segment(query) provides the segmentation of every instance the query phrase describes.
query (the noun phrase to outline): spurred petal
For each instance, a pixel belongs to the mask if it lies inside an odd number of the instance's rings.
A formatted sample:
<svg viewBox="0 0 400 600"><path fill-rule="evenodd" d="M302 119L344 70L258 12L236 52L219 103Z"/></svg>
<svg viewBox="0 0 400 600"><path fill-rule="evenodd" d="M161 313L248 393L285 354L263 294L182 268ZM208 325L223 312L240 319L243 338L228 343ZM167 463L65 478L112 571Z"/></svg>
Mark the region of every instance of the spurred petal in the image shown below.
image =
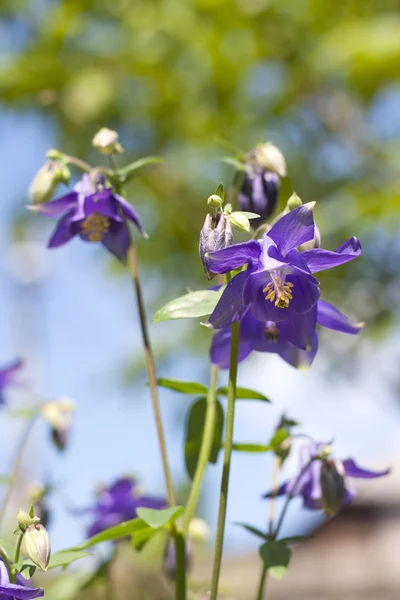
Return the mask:
<svg viewBox="0 0 400 600"><path fill-rule="evenodd" d="M9 584L7 585L0 585L1 596L8 599L19 600L30 600L36 598L42 597L44 594L44 590L40 588L31 588L15 584Z"/></svg>
<svg viewBox="0 0 400 600"><path fill-rule="evenodd" d="M291 249L296 248L302 244L314 238L314 223L313 210L315 203L310 202L291 211L286 215L280 218L273 226L267 234L275 243L282 254L286 255Z"/></svg>
<svg viewBox="0 0 400 600"><path fill-rule="evenodd" d="M346 475L350 477L359 478L375 478L380 477L386 475L390 472L390 469L379 471L373 471L361 468L355 462L355 461L349 458L350 459L343 460L342 462Z"/></svg>
<svg viewBox="0 0 400 600"><path fill-rule="evenodd" d="M216 332L213 338L210 352L211 356L211 362L216 365L221 369L225 369L229 368L230 364L231 338L231 325ZM242 335L240 335L238 363L239 362L243 361L252 351L250 344L242 340Z"/></svg>
<svg viewBox="0 0 400 600"><path fill-rule="evenodd" d="M246 307L243 302L243 289L246 281L249 275L248 271L243 271L232 278L226 287L222 295L208 321L216 330L240 319Z"/></svg>
<svg viewBox="0 0 400 600"><path fill-rule="evenodd" d="M316 326L317 310L315 305L311 310L305 313L296 313L292 310L289 318L284 321L276 323L279 331L287 340L299 348L308 351L312 350L314 337Z"/></svg>
<svg viewBox="0 0 400 600"><path fill-rule="evenodd" d="M258 261L261 254L261 247L258 241L253 240L248 242L233 245L215 252L206 253L206 257L209 270L214 273L226 273L242 266L250 261Z"/></svg>
<svg viewBox="0 0 400 600"><path fill-rule="evenodd" d="M332 268L346 263L358 257L362 253L361 245L358 239L353 236L334 251L330 251L320 248L316 248L303 252L302 255L312 273L314 273Z"/></svg>
<svg viewBox="0 0 400 600"><path fill-rule="evenodd" d="M78 195L76 191L72 191L58 199L48 202L43 203L35 206L33 210L37 212L46 216L53 217L58 216L67 211L75 207L77 203L78 199Z"/></svg>
<svg viewBox="0 0 400 600"><path fill-rule="evenodd" d="M68 242L78 233L78 229L73 227L72 219L73 211L70 211L59 220L53 233L48 244L48 248L55 248L63 245Z"/></svg>
<svg viewBox="0 0 400 600"><path fill-rule="evenodd" d="M332 305L319 299L317 306L317 323L325 327L337 331L349 334L357 334L363 328L364 324L362 321L357 323L351 320Z"/></svg>
<svg viewBox="0 0 400 600"><path fill-rule="evenodd" d="M114 193L114 197L125 216L133 222L136 226L141 234L146 235L143 228L138 214L136 210L132 207L130 203L125 200L122 196L115 194Z"/></svg>
<svg viewBox="0 0 400 600"><path fill-rule="evenodd" d="M102 242L105 247L122 262L126 262L129 243L129 233L126 224L123 222L120 223L115 221L110 223L110 228L104 236Z"/></svg>
<svg viewBox="0 0 400 600"><path fill-rule="evenodd" d="M306 369L310 367L314 360L318 350L318 338L317 333L314 333L311 350L307 351L299 348L287 341L284 345L282 349L279 353L282 358L289 364L294 367L300 369Z"/></svg>

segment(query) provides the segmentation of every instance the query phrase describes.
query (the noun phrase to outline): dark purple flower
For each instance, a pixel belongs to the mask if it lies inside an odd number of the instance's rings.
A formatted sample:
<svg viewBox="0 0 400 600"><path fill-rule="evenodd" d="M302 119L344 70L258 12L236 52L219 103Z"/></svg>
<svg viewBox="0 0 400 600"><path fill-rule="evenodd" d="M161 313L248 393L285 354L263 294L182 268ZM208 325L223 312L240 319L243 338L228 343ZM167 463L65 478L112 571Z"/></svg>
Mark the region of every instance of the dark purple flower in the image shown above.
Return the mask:
<svg viewBox="0 0 400 600"><path fill-rule="evenodd" d="M253 228L257 228L272 215L275 209L277 201L280 180L277 174L269 170L256 166L250 165L244 172L238 198L241 211L246 211L258 214L260 218L251 220L251 224Z"/></svg>
<svg viewBox="0 0 400 600"><path fill-rule="evenodd" d="M313 273L343 264L359 256L361 252L361 246L357 238L351 238L333 252L317 248L301 253L297 248L314 237L313 203L308 203L293 210L281 218L259 242L254 240L244 243L235 245L207 255L209 269L217 273L225 273L238 268L247 263L248 267L233 278L228 284L209 319L209 323L215 328L221 328L240 318L249 306L253 316L260 321L280 323L280 331L291 343L305 350L311 349L317 320L317 303L320 295L319 284Z"/></svg>
<svg viewBox="0 0 400 600"><path fill-rule="evenodd" d="M0 406L5 404L4 391L8 386L12 385L16 374L22 366L22 360L18 359L9 365L1 369L0 370Z"/></svg>
<svg viewBox="0 0 400 600"><path fill-rule="evenodd" d="M136 518L137 514L137 508L144 507L159 510L167 507L168 503L165 499L144 495L140 495L137 488L137 484L133 478L126 477L116 480L110 487L102 489L98 497L96 505L88 510L94 514L94 521L88 530L88 538L106 529L128 520Z"/></svg>
<svg viewBox="0 0 400 600"><path fill-rule="evenodd" d="M314 332L311 348L307 350L301 349L290 342L281 330L282 322L263 322L255 319L249 310L242 318L240 325L239 356L239 362L243 361L252 351L266 352L279 354L286 362L297 368L308 368L312 364L318 349L318 335ZM363 323L357 323L350 320L342 313L329 303L319 300L317 304L317 323L327 328L337 331L350 334L356 334L363 328ZM212 363L218 365L222 370L230 367L231 326L229 325L217 331L213 338L211 349L211 357Z"/></svg>
<svg viewBox="0 0 400 600"><path fill-rule="evenodd" d="M129 243L129 236L126 219L132 221L143 235L144 233L138 214L132 206L121 196L115 193L112 188L105 185L103 178L99 179L94 188L89 175L85 174L71 192L56 200L35 206L35 211L47 216L52 217L63 215L58 222L55 230L48 244L48 248L56 248L68 242L78 234L82 240L90 242L102 242L105 247L120 260L126 260Z"/></svg>
<svg viewBox="0 0 400 600"><path fill-rule="evenodd" d="M14 584L10 583L10 580L7 569L2 559L0 557L0 596L1 600L29 600L41 597L45 594L42 588L33 588L27 587L25 578L20 575L17 575L17 582Z"/></svg>
<svg viewBox="0 0 400 600"><path fill-rule="evenodd" d="M298 496L302 497L304 507L313 510L323 510L326 506L326 498L323 493L323 486L321 486L321 478L322 470L326 467L331 470L333 465L335 471L340 477L336 478L338 482L338 487L343 487L343 492L341 500L341 506L349 504L356 497L356 492L347 485L346 477L355 478L376 478L389 474L389 469L381 471L372 471L361 468L350 458L343 460L333 459L330 455L330 450L327 444L310 441L307 448L303 448L302 461L301 467L298 474L279 487L276 493L269 492L262 497L269 498L273 495L275 496L288 495L292 497ZM339 481L341 476L342 482Z"/></svg>

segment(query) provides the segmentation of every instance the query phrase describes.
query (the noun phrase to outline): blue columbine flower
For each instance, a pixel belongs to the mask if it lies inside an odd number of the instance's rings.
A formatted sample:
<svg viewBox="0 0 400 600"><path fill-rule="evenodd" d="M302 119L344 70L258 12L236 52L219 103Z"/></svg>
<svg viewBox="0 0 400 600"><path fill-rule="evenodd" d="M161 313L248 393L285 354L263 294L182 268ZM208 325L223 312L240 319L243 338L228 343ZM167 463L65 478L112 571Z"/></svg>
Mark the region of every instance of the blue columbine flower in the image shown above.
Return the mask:
<svg viewBox="0 0 400 600"><path fill-rule="evenodd" d="M301 245L314 239L315 228L313 214L314 203L308 203L293 210L278 220L260 241L251 241L231 246L208 255L207 259L210 270L217 273L225 273L238 268L247 263L247 269L234 276L225 289L214 311L209 318L209 323L215 328L221 328L241 318L249 306L253 316L263 322L280 323L280 331L291 343L305 350L311 350L317 319L317 304L320 294L319 283L314 273L343 264L359 256L361 252L361 245L356 238L352 237L333 252L316 247L302 253L296 249Z"/></svg>
<svg viewBox="0 0 400 600"><path fill-rule="evenodd" d="M0 406L5 404L4 390L13 383L15 376L22 366L22 360L18 359L9 365L0 369Z"/></svg>
<svg viewBox="0 0 400 600"><path fill-rule="evenodd" d="M304 350L291 343L280 330L281 322L275 323L271 321L263 322L254 318L249 310L242 318L240 324L239 355L239 362L243 361L251 352L255 351L279 354L289 364L297 368L308 368L312 363L317 353L318 347L318 337L315 331L310 350ZM329 329L349 334L358 334L364 324L353 322L337 309L329 303L319 300L317 304L317 323ZM229 368L230 360L231 326L228 325L217 331L214 336L211 347L211 362L223 369Z"/></svg>
<svg viewBox="0 0 400 600"><path fill-rule="evenodd" d="M82 178L74 187L72 191L56 200L35 206L32 210L50 217L63 215L59 221L48 245L49 248L56 248L68 242L78 234L82 240L90 242L102 242L105 247L120 260L126 260L129 243L129 234L126 222L126 218L133 222L142 234L144 233L138 214L132 206L121 196L115 193L112 188L107 186L101 176L94 186L88 174L84 174Z"/></svg>
<svg viewBox="0 0 400 600"><path fill-rule="evenodd" d="M325 510L329 514L333 514L329 501L333 494L334 490L330 490L329 496L326 495L323 469L334 470L338 477L330 479L336 483L340 497L340 506L336 505L334 513L339 508L350 503L356 495L355 491L349 487L346 478L376 478L389 474L389 469L381 471L372 471L359 467L353 459L338 460L331 457L329 445L310 441L302 456L302 464L298 474L279 487L276 492L269 492L262 497L267 498L274 496L289 495L293 497L298 496L302 497L304 507L313 510Z"/></svg>
<svg viewBox="0 0 400 600"><path fill-rule="evenodd" d="M149 496L139 494L137 483L133 478L125 477L117 480L110 486L102 489L94 506L87 510L94 514L94 521L88 529L88 538L108 528L128 520L136 518L137 514L137 508L144 507L159 510L167 507L168 503L165 499Z"/></svg>
<svg viewBox="0 0 400 600"><path fill-rule="evenodd" d="M27 587L25 579L18 573L15 584L9 582L10 580L7 569L2 559L0 557L0 596L1 600L30 600L44 596L44 590L40 588L33 588Z"/></svg>

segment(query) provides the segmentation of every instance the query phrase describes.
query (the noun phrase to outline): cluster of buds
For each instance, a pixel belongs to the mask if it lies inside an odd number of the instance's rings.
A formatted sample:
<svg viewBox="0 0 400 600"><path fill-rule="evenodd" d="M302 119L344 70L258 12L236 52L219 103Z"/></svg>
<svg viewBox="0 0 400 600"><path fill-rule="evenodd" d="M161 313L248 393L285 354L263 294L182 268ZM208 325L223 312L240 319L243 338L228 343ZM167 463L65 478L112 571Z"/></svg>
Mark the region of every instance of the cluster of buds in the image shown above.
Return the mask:
<svg viewBox="0 0 400 600"><path fill-rule="evenodd" d="M27 555L37 567L43 571L47 570L49 564L51 553L51 549L48 532L40 522L40 518L35 516L33 506L28 514L27 512L20 510L18 514L18 527L15 533L18 535L22 535Z"/></svg>

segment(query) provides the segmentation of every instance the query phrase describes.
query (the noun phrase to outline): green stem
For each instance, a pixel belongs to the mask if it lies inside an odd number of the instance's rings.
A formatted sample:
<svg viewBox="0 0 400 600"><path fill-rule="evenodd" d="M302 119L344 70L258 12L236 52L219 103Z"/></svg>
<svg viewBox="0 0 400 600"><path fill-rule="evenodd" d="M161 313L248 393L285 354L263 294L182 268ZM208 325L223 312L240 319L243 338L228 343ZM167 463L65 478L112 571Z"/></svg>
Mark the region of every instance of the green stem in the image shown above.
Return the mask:
<svg viewBox="0 0 400 600"><path fill-rule="evenodd" d="M25 448L34 425L39 415L38 413L35 413L29 420L23 432L16 450L15 456L10 471L10 479L0 510L0 529L1 529L7 509L12 493L14 484L17 478L21 464Z"/></svg>
<svg viewBox="0 0 400 600"><path fill-rule="evenodd" d="M63 154L63 158L66 163L71 164L75 166L85 172L90 172L94 169L93 168L90 164L82 160L75 157L69 155Z"/></svg>
<svg viewBox="0 0 400 600"><path fill-rule="evenodd" d="M238 362L239 338L239 329L240 323L237 321L232 324L230 364L228 391L228 402L226 420L226 428L224 446L223 470L222 476L218 518L211 587L210 600L217 600L218 589L221 567L224 537L230 470L232 451L235 408Z"/></svg>
<svg viewBox="0 0 400 600"><path fill-rule="evenodd" d="M205 470L207 466L211 451L215 427L216 413L216 394L219 368L213 364L211 368L210 385L207 396L207 407L203 434L199 456L190 492L185 511L183 525L183 531L187 534L190 522L194 516L200 493Z"/></svg>
<svg viewBox="0 0 400 600"><path fill-rule="evenodd" d="M176 600L186 600L186 559L185 540L184 536L181 532L175 531L174 537L176 564L175 589L175 594Z"/></svg>
<svg viewBox="0 0 400 600"><path fill-rule="evenodd" d="M13 575L12 567L7 555L3 548L0 547L0 556L3 562L6 567L8 575L10 582L12 581Z"/></svg>
<svg viewBox="0 0 400 600"><path fill-rule="evenodd" d="M15 553L15 557L14 562L17 563L19 562L21 547L24 535L24 533L21 533L19 536L17 544Z"/></svg>

